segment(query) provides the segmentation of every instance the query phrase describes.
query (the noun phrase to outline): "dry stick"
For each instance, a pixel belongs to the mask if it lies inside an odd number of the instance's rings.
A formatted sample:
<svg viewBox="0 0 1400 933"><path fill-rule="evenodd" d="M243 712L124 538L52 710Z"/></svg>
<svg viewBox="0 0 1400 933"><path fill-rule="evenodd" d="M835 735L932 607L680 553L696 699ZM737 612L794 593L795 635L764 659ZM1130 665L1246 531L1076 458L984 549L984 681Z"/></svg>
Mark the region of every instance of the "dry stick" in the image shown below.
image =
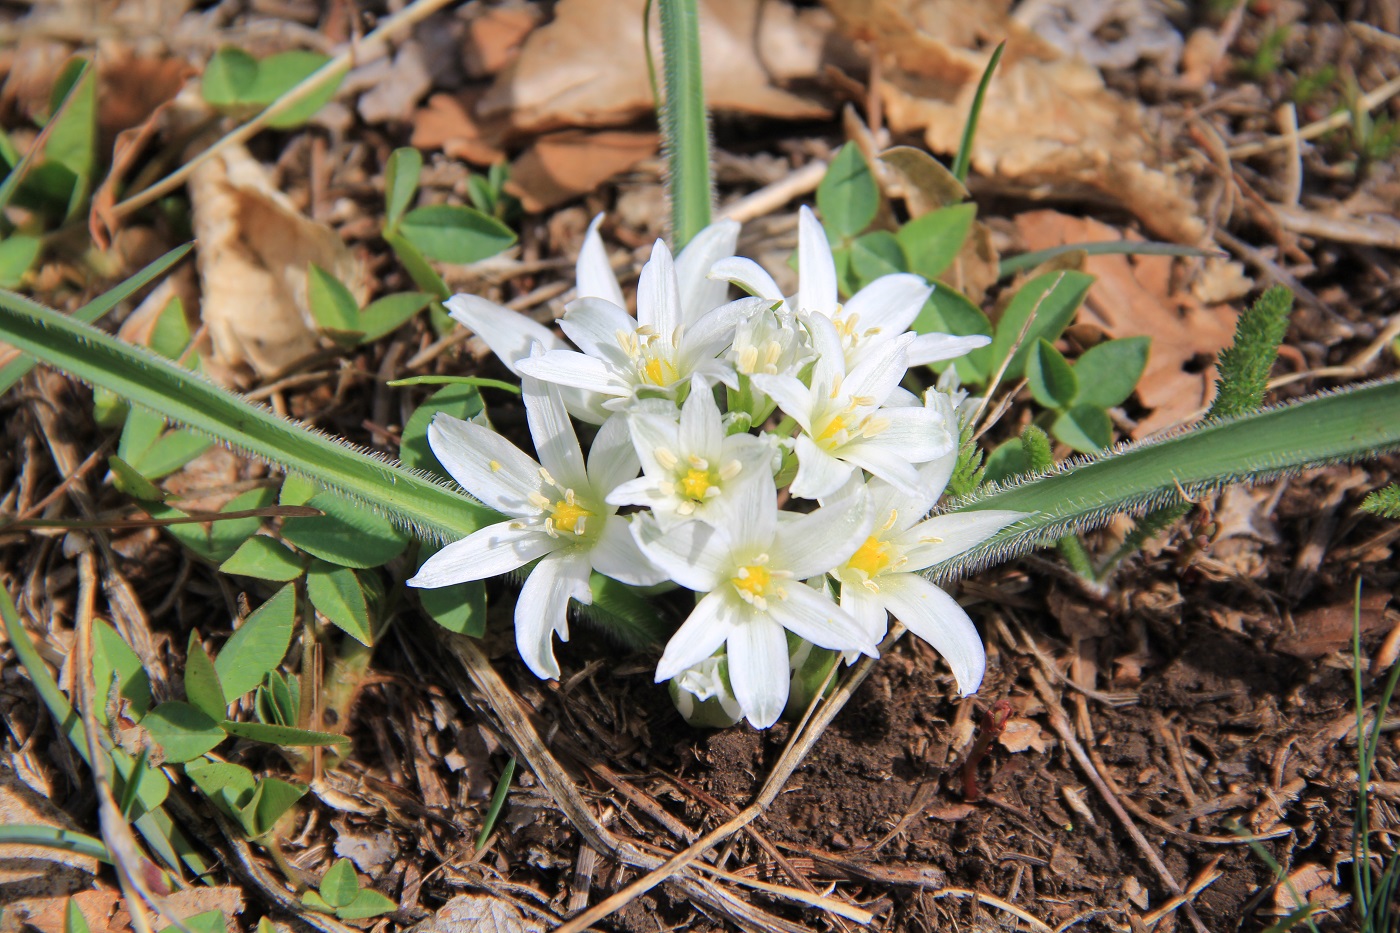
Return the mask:
<svg viewBox="0 0 1400 933"><path fill-rule="evenodd" d="M816 160L796 170L779 180L756 190L721 209L717 218L745 222L765 216L783 207L791 201L816 189L826 172L827 162Z"/></svg>
<svg viewBox="0 0 1400 933"><path fill-rule="evenodd" d="M440 632L450 649L462 663L471 679L500 720L501 728L516 746L515 751L529 766L588 844L630 866L650 870L663 863L660 858L644 852L631 842L615 836L588 809L569 776L542 741L517 697L501 679L476 643L470 638ZM690 876L677 879L689 896L718 910L728 911L733 922L756 933L770 933L773 929L804 930L739 899L710 881Z"/></svg>
<svg viewBox="0 0 1400 933"><path fill-rule="evenodd" d="M1223 872L1216 869L1221 857L1217 856L1201 871L1184 892L1170 899L1158 908L1142 918L1143 923L1150 928L1168 914L1173 912L1190 901L1207 887L1223 876Z"/></svg>
<svg viewBox="0 0 1400 933"><path fill-rule="evenodd" d="M754 802L738 814L654 870L558 928L554 933L578 933L613 913L686 867L706 851L741 830L764 812L828 725L869 673L876 659L865 656L848 674L832 696L817 708L822 699L820 690L809 709L805 728L799 726ZM904 627L897 622L879 649L882 654L904 634Z"/></svg>
<svg viewBox="0 0 1400 933"><path fill-rule="evenodd" d="M1075 735L1072 727L1044 676L1035 667L1029 671L1036 690L1046 706L1052 729L1057 733L1067 749L1124 827L1146 861L1173 895L1183 894L1182 889L1151 844L1142 833L1099 773ZM1189 902L1186 906L1188 916L1198 933L1210 933Z"/></svg>
<svg viewBox="0 0 1400 933"><path fill-rule="evenodd" d="M1352 112L1348 110L1336 113L1300 129L1297 135L1299 139L1310 140L1321 136L1332 130L1348 125L1353 121ZM1230 158L1244 158L1287 147L1291 144L1286 137L1273 137L1266 140L1232 147L1227 151ZM1387 101L1400 92L1400 77L1396 77L1358 99L1358 109L1369 112Z"/></svg>
<svg viewBox="0 0 1400 933"><path fill-rule="evenodd" d="M947 897L963 897L973 899L981 903L1004 911L1022 920L1041 933L1054 933L1053 929L1046 924L1027 912L1006 901L984 893L967 889L957 888L944 888L930 894L933 899L941 899Z"/></svg>
<svg viewBox="0 0 1400 933"><path fill-rule="evenodd" d="M207 149L155 184L115 205L111 215L120 218L150 204L183 185L199 166L225 148L244 143L263 130L271 120L312 95L330 80L348 71L352 66L377 59L386 52L387 39L394 34L411 27L449 4L453 0L417 0L404 9L386 19L360 43L355 43L338 54L281 96L249 121L229 132Z"/></svg>
<svg viewBox="0 0 1400 933"><path fill-rule="evenodd" d="M1066 274L1062 271L1052 284L1042 293L1031 310L1016 339L1003 359L982 400L971 422L975 426L980 420L993 394L998 387L1010 363L1018 352L1038 314L1040 308L1045 299L1056 290Z"/></svg>

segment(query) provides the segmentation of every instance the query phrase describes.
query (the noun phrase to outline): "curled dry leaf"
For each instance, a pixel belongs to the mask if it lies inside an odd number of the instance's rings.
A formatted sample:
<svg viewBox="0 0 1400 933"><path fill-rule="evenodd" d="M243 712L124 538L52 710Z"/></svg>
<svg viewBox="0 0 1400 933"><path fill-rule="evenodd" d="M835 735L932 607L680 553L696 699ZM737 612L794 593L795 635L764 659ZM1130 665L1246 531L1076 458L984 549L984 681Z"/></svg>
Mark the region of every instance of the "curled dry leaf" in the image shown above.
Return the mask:
<svg viewBox="0 0 1400 933"><path fill-rule="evenodd" d="M1134 428L1133 435L1137 439L1181 422L1206 408L1213 397L1216 377L1215 355L1232 342L1237 312L1228 306L1205 306L1189 293L1172 288L1171 273L1174 260L1166 256L1099 255L1086 257L1084 270L1097 277L1076 320L1096 325L1112 339L1144 335L1152 338L1148 361L1136 391L1141 404L1153 411ZM1122 239L1123 232L1094 220L1077 218L1049 210L1019 214L1015 225L1026 250L1039 250L1063 245Z"/></svg>
<svg viewBox="0 0 1400 933"><path fill-rule="evenodd" d="M981 174L1018 187L1042 189L1065 197L1095 191L1121 202L1158 236L1181 242L1198 243L1204 230L1186 181L1173 175L1164 165L1145 126L1143 108L1106 87L1097 69L1077 58L1066 57L1006 15L1006 3L975 4L948 0L827 0L848 34L867 41L882 60L880 91L889 127L896 132L922 131L929 149L946 155L957 151L976 89L995 45L1006 37L1007 48L985 100L972 152L972 165Z"/></svg>
<svg viewBox="0 0 1400 933"><path fill-rule="evenodd" d="M655 154L659 145L658 135L650 132L567 130L543 136L512 164L507 190L518 197L526 211L541 212L592 190L613 176L629 169Z"/></svg>
<svg viewBox="0 0 1400 933"><path fill-rule="evenodd" d="M344 282L362 305L368 293L363 266L332 229L301 214L286 196L274 189L264 169L241 147L230 147L201 165L189 182L201 285L201 317L208 332L215 364L230 368L250 367L260 378L276 372L315 350L320 341L307 303L308 265L314 263Z"/></svg>

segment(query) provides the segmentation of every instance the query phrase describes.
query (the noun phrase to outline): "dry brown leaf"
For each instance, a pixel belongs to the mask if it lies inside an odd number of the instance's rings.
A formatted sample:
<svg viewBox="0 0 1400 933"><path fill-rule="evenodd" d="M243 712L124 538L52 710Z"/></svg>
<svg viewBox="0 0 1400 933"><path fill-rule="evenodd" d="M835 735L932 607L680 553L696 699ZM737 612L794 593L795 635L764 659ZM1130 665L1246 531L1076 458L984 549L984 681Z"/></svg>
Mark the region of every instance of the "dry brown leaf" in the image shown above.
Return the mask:
<svg viewBox="0 0 1400 933"><path fill-rule="evenodd" d="M264 169L241 147L231 147L203 163L189 182L194 231L199 244L197 259L201 282L201 316L210 339L215 365L235 369L248 366L260 377L275 373L318 348L319 340L307 301L308 267L313 262L345 283L361 304L368 292L365 269L333 230L302 215L282 193L274 189Z"/></svg>
<svg viewBox="0 0 1400 933"><path fill-rule="evenodd" d="M542 933L543 927L533 920L527 919L513 903L502 898L486 894L465 894L454 896L441 907L434 916L413 928L412 933Z"/></svg>
<svg viewBox="0 0 1400 933"><path fill-rule="evenodd" d="M441 149L448 157L463 160L476 165L489 165L506 158L502 147L506 129L505 120L483 122L473 116L476 101L480 99L481 91L465 91L456 95L443 93L432 95L425 106L414 114L411 145L420 149Z"/></svg>
<svg viewBox="0 0 1400 933"><path fill-rule="evenodd" d="M141 57L126 47L112 51L105 50L98 58L98 112L99 126L105 137L142 124L162 105L174 98L187 80L198 72L188 61L172 57Z"/></svg>
<svg viewBox="0 0 1400 933"><path fill-rule="evenodd" d="M424 59L423 47L415 41L406 41L398 48L391 63L387 58L381 58L357 68L347 76L342 89L364 90L356 104L357 112L367 124L410 120L415 107L432 86L432 79Z"/></svg>
<svg viewBox="0 0 1400 933"><path fill-rule="evenodd" d="M1352 641L1356 607L1350 600L1333 605L1315 608L1292 616L1291 630L1278 638L1275 643L1276 650L1303 660L1315 660L1339 650L1349 649ZM1383 591L1373 590L1363 594L1360 603L1360 624L1363 635L1387 626L1385 611L1391 596Z"/></svg>
<svg viewBox="0 0 1400 933"><path fill-rule="evenodd" d="M1276 886L1273 897L1274 915L1287 915L1309 904L1318 910L1330 910L1346 905L1351 898L1337 889L1333 883L1333 873L1324 866L1309 862L1289 874L1286 880Z"/></svg>
<svg viewBox="0 0 1400 933"><path fill-rule="evenodd" d="M612 176L629 169L656 153L659 143L657 134L648 132L568 130L543 136L513 163L506 189L520 199L526 211L541 212L594 189Z"/></svg>
<svg viewBox="0 0 1400 933"><path fill-rule="evenodd" d="M67 894L90 885L98 869L96 860L69 852L38 846L0 844L0 905L22 898L38 898ZM79 829L66 814L20 780L8 762L0 762L0 826L20 825L43 826L67 830Z"/></svg>
<svg viewBox="0 0 1400 933"><path fill-rule="evenodd" d="M1213 397L1216 372L1213 356L1232 342L1237 312L1226 306L1205 307L1188 293L1171 289L1172 257L1101 255L1087 258L1084 270L1097 277L1077 318L1080 323L1094 323L1112 338L1146 335L1152 338L1148 363L1137 388L1138 399L1153 412L1137 424L1132 436L1139 438L1181 422L1207 407ZM1068 244L1122 239L1122 232L1092 219L1071 217L1051 210L1021 213L1015 222L1023 244L1030 251Z"/></svg>
<svg viewBox="0 0 1400 933"><path fill-rule="evenodd" d="M484 120L507 118L517 133L535 134L567 127L600 127L625 125L652 114L653 104L642 41L644 0L562 0L555 8L555 20L529 34L516 60L500 75L479 105L476 116ZM774 87L758 51L762 46L758 0L700 0L700 26L706 96L711 109L790 119L809 119L828 115L825 107Z"/></svg>
<svg viewBox="0 0 1400 933"><path fill-rule="evenodd" d="M476 7L467 22L467 41L462 51L464 69L469 77L480 78L494 75L509 65L518 54L525 39L540 23L541 13L538 7L520 2L513 2L502 6Z"/></svg>
<svg viewBox="0 0 1400 933"><path fill-rule="evenodd" d="M1098 70L1079 59L1066 57L1006 16L1007 3L969 3L950 0L826 0L850 35L868 40L882 59L880 91L888 124L895 132L922 131L929 149L946 155L957 151L977 84L998 41L1007 38L1007 49L987 93L972 151L972 164L979 173L1022 187L1044 189L1063 196L1096 191L1119 201L1159 236L1182 242L1198 243L1204 230L1186 181L1171 174L1162 164L1157 147L1145 128L1143 108L1106 87Z"/></svg>
<svg viewBox="0 0 1400 933"><path fill-rule="evenodd" d="M224 914L226 928L233 933L239 928L233 918L243 911L243 895L239 888L231 886L202 886L178 891L162 899L161 908L173 917L182 921L201 913L217 910ZM120 892L104 890L86 890L72 895L71 900L79 909L92 933L131 933L131 918ZM44 933L65 933L68 896L55 896L17 901L6 904L6 910L9 915L22 920L23 926Z"/></svg>
<svg viewBox="0 0 1400 933"><path fill-rule="evenodd" d="M1011 753L1017 753L1032 749L1042 754L1048 749L1047 738L1037 723L1029 719L1018 717L1010 720L998 737L998 743Z"/></svg>

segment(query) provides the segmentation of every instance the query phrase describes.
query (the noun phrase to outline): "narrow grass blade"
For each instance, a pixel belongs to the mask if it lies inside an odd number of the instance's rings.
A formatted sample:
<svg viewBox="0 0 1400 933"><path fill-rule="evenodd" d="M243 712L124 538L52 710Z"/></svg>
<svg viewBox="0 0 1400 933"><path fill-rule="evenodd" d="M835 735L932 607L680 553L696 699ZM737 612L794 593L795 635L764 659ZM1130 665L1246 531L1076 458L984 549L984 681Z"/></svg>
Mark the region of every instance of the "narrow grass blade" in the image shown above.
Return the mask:
<svg viewBox="0 0 1400 933"><path fill-rule="evenodd" d="M1349 388L1294 403L1200 426L1157 440L1126 445L1100 455L1063 462L1050 472L1003 486L991 486L951 505L947 511L1006 509L1032 513L976 547L931 569L935 578L949 579L1011 558L1077 530L1095 527L1115 513L1140 514L1229 484L1258 481L1310 467L1358 460L1400 447L1400 381L1394 380Z"/></svg>
<svg viewBox="0 0 1400 933"><path fill-rule="evenodd" d="M392 461L296 423L226 391L200 375L15 294L0 291L0 337L51 366L235 448L309 478L378 509L418 535L429 538L452 539L463 537L485 524L495 513L427 475L407 470Z"/></svg>
<svg viewBox="0 0 1400 933"><path fill-rule="evenodd" d="M1069 244L1021 254L1001 260L998 267L998 277L1003 279L1038 266L1049 260L1066 253L1082 251L1088 255L1160 255L1196 258L1210 258L1224 255L1220 251L1170 243L1151 241L1112 240Z"/></svg>
<svg viewBox="0 0 1400 933"><path fill-rule="evenodd" d="M991 80L1007 44L1004 39L995 49L981 78L965 125L957 154L951 170L953 174L959 182L966 182L970 164L971 150L984 101Z"/></svg>
<svg viewBox="0 0 1400 933"><path fill-rule="evenodd" d="M712 194L711 162L709 128L702 83L697 0L660 0L664 76L666 97L660 116L664 147L668 157L671 206L671 248L677 254L693 236L710 223Z"/></svg>
<svg viewBox="0 0 1400 933"><path fill-rule="evenodd" d="M75 854L111 864L112 859L104 843L99 839L76 832L43 825L12 824L0 826L0 844L36 846Z"/></svg>
<svg viewBox="0 0 1400 933"><path fill-rule="evenodd" d="M389 381L385 384L391 387L399 387L419 385L466 385L499 389L517 395L521 395L521 388L517 385L501 380L484 377L450 376L438 375L424 375Z"/></svg>
<svg viewBox="0 0 1400 933"><path fill-rule="evenodd" d="M123 282L74 311L71 316L86 323L94 323L114 307L169 269L191 250L193 243L187 243L169 251ZM35 361L31 359L19 358L0 368L0 395L8 390L33 368Z"/></svg>
<svg viewBox="0 0 1400 933"><path fill-rule="evenodd" d="M476 849L481 850L488 840L506 800L516 767L516 760L513 756L508 762L495 789L481 830L476 840Z"/></svg>

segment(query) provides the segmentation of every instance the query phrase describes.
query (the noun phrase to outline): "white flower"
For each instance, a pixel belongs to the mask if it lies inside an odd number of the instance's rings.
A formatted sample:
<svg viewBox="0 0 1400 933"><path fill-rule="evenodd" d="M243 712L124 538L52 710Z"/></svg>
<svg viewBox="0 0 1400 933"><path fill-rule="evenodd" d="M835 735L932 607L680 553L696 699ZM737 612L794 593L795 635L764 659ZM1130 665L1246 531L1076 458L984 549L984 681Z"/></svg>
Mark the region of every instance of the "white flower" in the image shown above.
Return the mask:
<svg viewBox="0 0 1400 933"><path fill-rule="evenodd" d="M642 395L670 397L694 375L701 375L713 382L733 382L732 370L718 356L732 341L736 325L764 305L761 299L743 299L712 310L703 308L700 301L683 301L680 277L665 242L658 240L639 280L636 319L608 298L584 297L570 304L560 328L582 352L555 349L517 364L520 371L543 380L604 395L604 407L612 411L622 410Z"/></svg>
<svg viewBox="0 0 1400 933"><path fill-rule="evenodd" d="M720 647L725 645L731 686L747 720L758 729L776 722L788 699L790 676L787 630L816 645L840 651L857 651L875 656L876 646L856 620L803 580L823 574L848 558L869 534L871 523L868 500L863 488L818 510L780 521L772 482L743 484L719 526L692 520L664 533L654 521L639 521L633 528L639 544L678 584L705 595L667 645L656 671L656 682L665 681L711 657Z"/></svg>
<svg viewBox="0 0 1400 933"><path fill-rule="evenodd" d="M726 435L720 412L708 384L697 378L679 414L667 404L662 412L638 408L626 415L635 448L642 464L643 476L620 485L607 497L608 504L648 506L664 530L688 519L719 522L717 510L723 508L740 482L772 482L772 464L775 447L769 440L747 434Z"/></svg>
<svg viewBox="0 0 1400 933"><path fill-rule="evenodd" d="M716 654L677 674L671 681L671 693L677 709L689 724L700 726L725 727L736 723L743 715L743 709L731 691L724 675L725 658ZM710 707L704 706L708 701L715 701Z"/></svg>
<svg viewBox="0 0 1400 933"><path fill-rule="evenodd" d="M841 581L840 605L863 624L867 638L878 643L888 631L887 611L941 653L949 662L962 696L976 692L986 668L983 644L970 618L952 597L926 579L919 572L975 546L1026 514L1003 510L969 511L924 518L940 497L958 458L955 452L920 468L918 494L910 494L877 479L867 484L877 527L832 574ZM942 393L930 393L932 405L956 432L958 425L952 399Z"/></svg>
<svg viewBox="0 0 1400 933"><path fill-rule="evenodd" d="M799 467L789 489L792 495L805 498L820 498L838 491L859 467L914 494L918 491L915 465L943 456L957 444L939 413L926 407L907 405L882 407L895 391L906 370L906 348L913 335L885 342L848 373L834 325L819 315L807 321L817 355L809 386L790 375L753 375L754 385L772 398L804 431L794 441Z"/></svg>
<svg viewBox="0 0 1400 933"><path fill-rule="evenodd" d="M446 546L426 561L408 585L432 588L502 575L538 559L520 593L515 614L517 645L525 664L540 678L557 678L560 671L553 652L552 635L568 640L567 606L569 599L591 604L590 575L592 569L625 583L650 586L666 578L639 550L625 519L605 499L617 485L636 476L638 464L624 421L612 418L599 430L586 463L558 389L526 376L521 381L529 426L540 462L536 462L504 438L485 427L439 414L429 426L429 443L440 462L464 489L509 518Z"/></svg>
<svg viewBox="0 0 1400 933"><path fill-rule="evenodd" d="M751 259L733 257L716 262L710 276L728 280L756 296L782 302L802 316L821 315L833 322L840 336L847 367L854 368L886 342L904 334L913 323L934 288L915 274L899 273L882 276L857 292L844 306L839 301L835 264L825 231L810 209L804 205L799 212L799 241L798 254L799 288L796 295L785 299L771 276ZM986 336L959 337L947 334L930 333L917 336L906 350L910 367L959 357L991 342Z"/></svg>

